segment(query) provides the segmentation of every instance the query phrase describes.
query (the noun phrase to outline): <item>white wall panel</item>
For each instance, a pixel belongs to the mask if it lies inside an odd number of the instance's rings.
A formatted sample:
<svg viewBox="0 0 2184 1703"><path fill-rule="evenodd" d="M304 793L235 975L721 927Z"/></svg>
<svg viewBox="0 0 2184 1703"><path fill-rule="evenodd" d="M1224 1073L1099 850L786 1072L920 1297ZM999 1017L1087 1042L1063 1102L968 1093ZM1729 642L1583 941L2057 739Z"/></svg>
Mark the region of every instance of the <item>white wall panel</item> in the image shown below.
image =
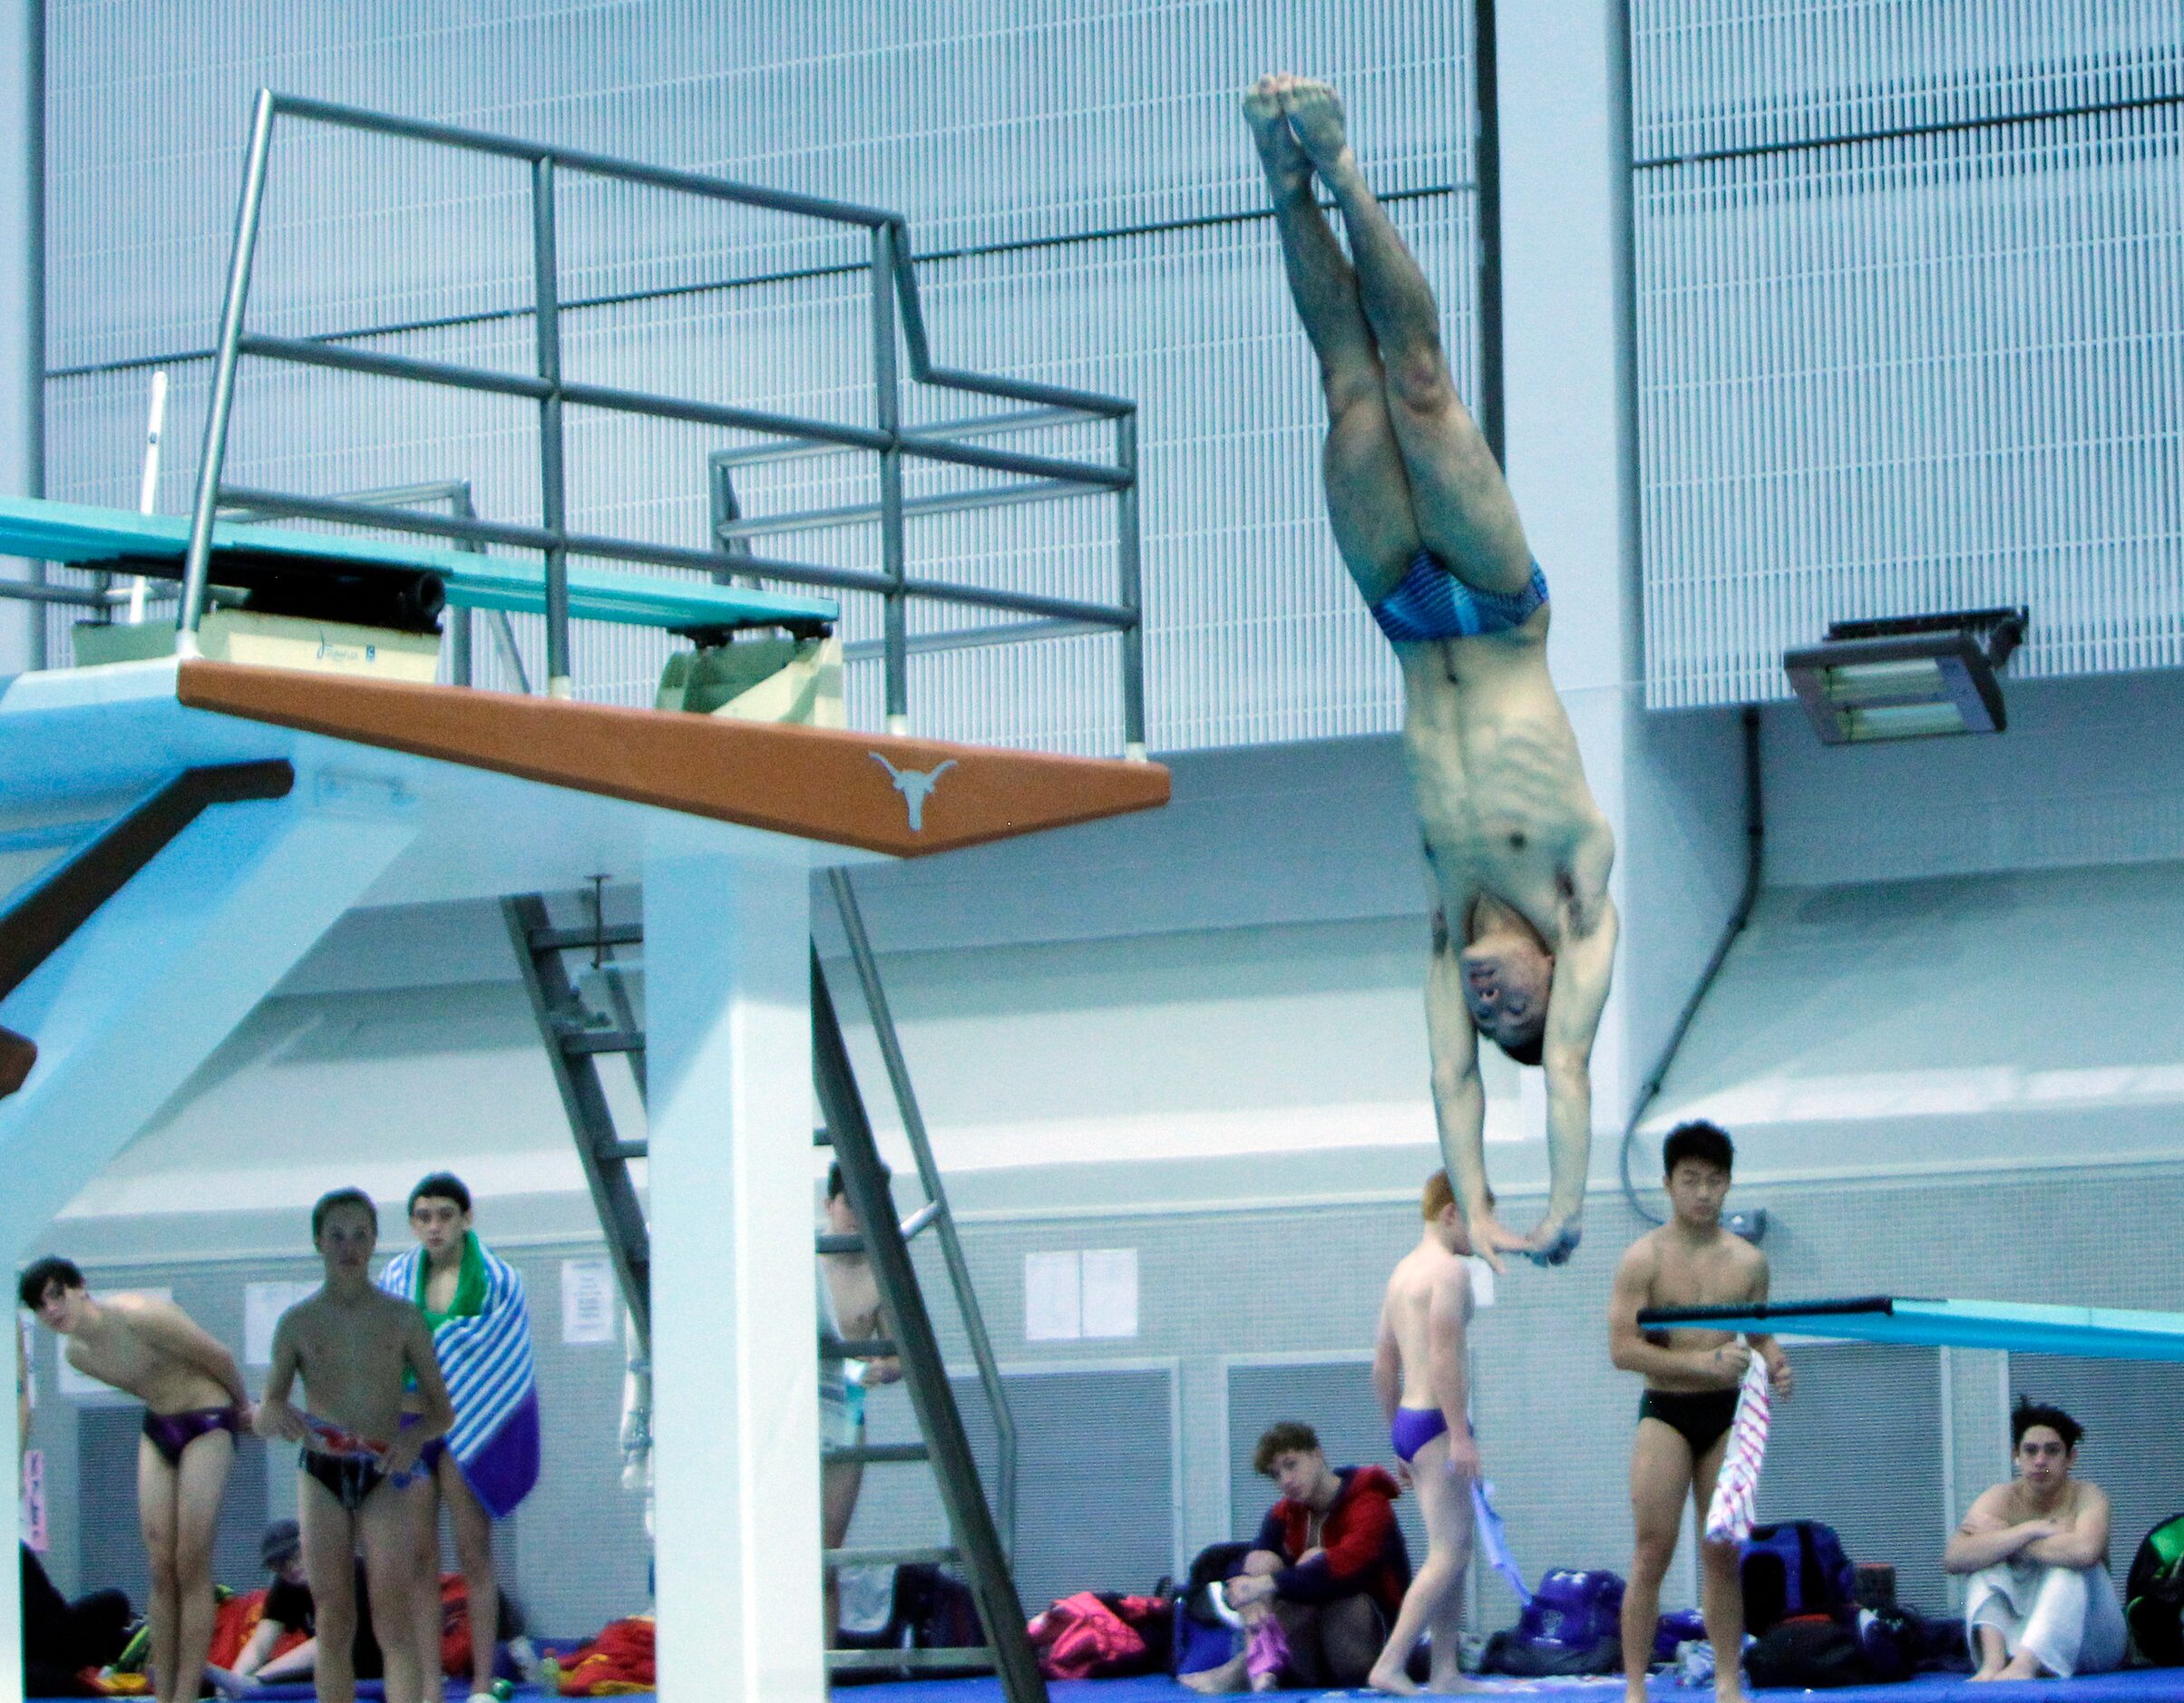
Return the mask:
<svg viewBox="0 0 2184 1703"><path fill-rule="evenodd" d="M1779 656L1838 619L2023 602L2033 615L2020 676L2083 674L2184 664L2184 509L2176 396L2184 379L2184 22L2171 6L1794 6L1756 10L1662 3L1640 7L1635 30L1636 221L1648 702L1661 707L1786 696Z"/></svg>
<svg viewBox="0 0 2184 1703"><path fill-rule="evenodd" d="M1766 874L1770 885L1821 886L2004 871L2184 860L2184 676L2165 673L2019 685L2007 689L2010 728L2001 736L1824 748L1799 708L1784 706L1766 715Z"/></svg>
<svg viewBox="0 0 2184 1703"><path fill-rule="evenodd" d="M124 503L132 489L147 367L165 362L178 379L161 506L186 505L251 92L260 85L901 209L911 217L937 358L951 365L1116 391L1141 403L1149 737L1162 750L1391 730L1399 697L1396 673L1331 550L1317 488L1318 399L1235 98L1260 71L1294 66L1341 83L1369 167L1444 301L1446 339L1467 391L1476 368L1467 10L1416 1L1242 10L1199 4L756 5L442 6L169 7L152 21L105 0L55 0L53 28L54 495ZM863 235L564 174L560 234L569 369L579 377L829 418L871 418ZM282 122L251 324L270 333L368 337L374 347L518 369L531 359L527 207L520 166ZM528 405L251 365L241 387L229 481L325 492L423 480L470 480L487 516L536 518L535 450ZM914 659L912 722L921 732L1059 749L1112 751L1119 743L1118 641L1094 637ZM691 548L706 539L706 453L746 440L697 428L571 414L571 523ZM1093 500L912 522L912 571L1106 602L1114 598L1115 503ZM869 501L877 489L872 458L844 454L746 471L738 481L747 512ZM648 701L665 646L652 636L595 628L577 633L578 688L592 698ZM878 563L874 526L757 540L760 551L870 569ZM1104 435L1085 430L1010 441L1048 453L1104 454ZM852 667L853 719L877 724L879 667ZM912 422L992 411L974 399L912 396ZM915 608L912 632L989 624L994 618ZM877 605L850 598L847 637L877 637ZM913 471L911 495L961 487L965 476ZM481 642L478 678L509 683Z"/></svg>

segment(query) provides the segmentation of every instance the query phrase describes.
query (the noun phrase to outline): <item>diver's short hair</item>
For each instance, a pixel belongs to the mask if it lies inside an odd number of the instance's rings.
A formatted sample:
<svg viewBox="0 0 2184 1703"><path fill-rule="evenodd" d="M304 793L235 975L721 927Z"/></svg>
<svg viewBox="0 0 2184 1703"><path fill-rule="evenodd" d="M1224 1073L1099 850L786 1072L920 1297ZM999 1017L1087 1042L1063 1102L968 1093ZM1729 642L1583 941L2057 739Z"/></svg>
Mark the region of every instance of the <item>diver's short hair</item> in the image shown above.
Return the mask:
<svg viewBox="0 0 2184 1703"><path fill-rule="evenodd" d="M1276 1475L1275 1460L1282 1454L1318 1452L1321 1446L1316 1432L1310 1425L1296 1421L1282 1421L1269 1427L1259 1439L1254 1450L1253 1467L1258 1474L1271 1478Z"/></svg>
<svg viewBox="0 0 2184 1703"><path fill-rule="evenodd" d="M2083 1426L2058 1406L2020 1396L2012 1409L2011 1425L2013 1452L2022 1445L2025 1433L2033 1426L2042 1426L2053 1429L2062 1440L2067 1451L2074 1451L2083 1435Z"/></svg>
<svg viewBox="0 0 2184 1703"><path fill-rule="evenodd" d="M847 1187L840 1161L830 1163L827 1174L824 1198L829 1201L847 1194ZM892 1182L892 1170L883 1163L879 1166L879 1175L883 1185Z"/></svg>
<svg viewBox="0 0 2184 1703"><path fill-rule="evenodd" d="M318 1241L327 1217L336 1208L346 1205L360 1205L369 1215L375 1232L378 1230L378 1216L375 1203L368 1193L356 1187L344 1187L327 1192L314 1205L311 1214L311 1231L314 1243Z"/></svg>
<svg viewBox="0 0 2184 1703"><path fill-rule="evenodd" d="M421 1198L444 1199L453 1202L465 1215L473 1211L472 1197L465 1184L452 1173L443 1171L428 1174L414 1186L408 1196L406 1210L412 1213Z"/></svg>
<svg viewBox="0 0 2184 1703"><path fill-rule="evenodd" d="M1545 1026L1544 1020L1538 1032L1526 1039L1512 1042L1496 1041L1506 1056L1520 1066L1540 1066L1543 1063Z"/></svg>
<svg viewBox="0 0 2184 1703"><path fill-rule="evenodd" d="M24 1270L19 1280L18 1298L24 1308L34 1312L42 1307L46 1290L57 1280L64 1289L84 1289L87 1286L81 1270L72 1261L61 1256L54 1255L42 1258Z"/></svg>
<svg viewBox="0 0 2184 1703"><path fill-rule="evenodd" d="M1728 1173L1733 1171L1734 1144L1727 1133L1712 1122L1694 1119L1676 1126L1665 1139L1662 1150L1663 1176L1671 1174L1681 1162L1691 1160L1712 1165Z"/></svg>

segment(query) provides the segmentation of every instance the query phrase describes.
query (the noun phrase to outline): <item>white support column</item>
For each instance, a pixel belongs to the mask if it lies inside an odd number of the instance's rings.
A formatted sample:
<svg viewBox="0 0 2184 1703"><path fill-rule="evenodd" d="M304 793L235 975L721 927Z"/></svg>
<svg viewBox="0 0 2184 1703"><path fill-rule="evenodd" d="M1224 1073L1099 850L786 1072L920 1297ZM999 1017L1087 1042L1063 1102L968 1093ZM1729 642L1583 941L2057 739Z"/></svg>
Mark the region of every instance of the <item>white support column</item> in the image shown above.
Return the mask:
<svg viewBox="0 0 2184 1703"><path fill-rule="evenodd" d="M1594 1054L1594 1187L1615 1176L1614 1142L1736 902L1743 870L1741 755L1735 712L1659 716L1644 711L1633 333L1629 291L1630 172L1624 6L1616 0L1531 0L1497 9L1508 477L1555 600L1549 664L1580 744L1591 788L1617 836L1614 892L1623 920L1614 986ZM1527 1127L1544 1132L1544 1095L1533 1095Z"/></svg>
<svg viewBox="0 0 2184 1703"><path fill-rule="evenodd" d="M1497 7L1500 140L1507 472L1529 539L1550 582L1554 608L1549 666L1579 740L1591 788L1617 834L1614 898L1629 912L1630 838L1624 803L1625 718L1636 651L1633 543L1627 528L1631 470L1622 394L1621 216L1624 150L1616 136L1614 32L1622 26L1614 0L1531 0ZM1601 1025L1593 1058L1595 1127L1618 1126L1626 1108L1623 985L1630 957L1626 927L1615 994ZM1528 1130L1544 1134L1544 1094L1526 1106Z"/></svg>
<svg viewBox="0 0 2184 1703"><path fill-rule="evenodd" d="M808 871L804 866L712 856L654 855L644 869L644 908L659 1685L663 1703L720 1698L759 1703L815 1703L825 1695L822 1624L808 951Z"/></svg>

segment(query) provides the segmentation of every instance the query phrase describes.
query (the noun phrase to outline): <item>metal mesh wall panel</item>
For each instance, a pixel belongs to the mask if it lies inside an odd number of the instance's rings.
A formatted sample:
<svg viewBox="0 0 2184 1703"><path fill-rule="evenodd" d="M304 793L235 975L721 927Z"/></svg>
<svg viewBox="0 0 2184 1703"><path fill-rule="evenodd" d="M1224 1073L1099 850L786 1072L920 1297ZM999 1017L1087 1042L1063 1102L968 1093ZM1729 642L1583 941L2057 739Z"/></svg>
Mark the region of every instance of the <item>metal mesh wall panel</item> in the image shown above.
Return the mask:
<svg viewBox="0 0 2184 1703"><path fill-rule="evenodd" d="M1945 1485L1939 1350L1926 1348L1812 1343L1791 1348L1799 1385L1793 1398L1774 1406L1758 1508L1762 1522L1816 1518L1834 1527L1852 1560L1895 1566L1898 1599L1926 1612L1947 1613L1948 1591L1939 1557L1951 1522Z"/></svg>
<svg viewBox="0 0 2184 1703"><path fill-rule="evenodd" d="M1641 159L1810 142L1841 134L1976 122L2011 114L2138 102L2174 93L2183 47L2174 7L2160 0L1861 0L1855 5L1771 0L1643 0L1631 9L1635 151Z"/></svg>
<svg viewBox="0 0 2184 1703"><path fill-rule="evenodd" d="M1829 620L2024 602L2033 610L2030 642L2012 671L2031 676L2121 671L2184 662L2184 501L2174 395L2184 372L2183 29L2173 8L2136 5L1695 7L1679 1L1633 12L1636 253L1648 703L1673 707L1787 696L1780 651L1818 638Z"/></svg>
<svg viewBox="0 0 2184 1703"><path fill-rule="evenodd" d="M1115 390L1141 403L1149 741L1164 750L1391 730L1400 703L1397 673L1333 555L1317 487L1319 405L1310 355L1288 303L1236 93L1265 68L1306 66L1341 83L1370 172L1439 292L1459 386L1472 390L1476 329L1468 12L1413 0L1264 13L1175 0L1147 6L828 5L785 34L777 9L676 3L633 10L551 0L487 20L404 0L361 15L319 5L169 21L151 31L103 0L63 0L52 23L51 493L125 504L133 491L148 366L177 369L162 507L182 508L190 488L250 92L260 84L903 210L912 221L937 358L951 365ZM836 419L870 414L863 235L564 174L560 242L571 376ZM272 335L360 336L388 351L518 368L531 359L527 209L520 166L283 122L251 325ZM528 406L249 364L241 386L229 481L327 492L418 481L471 480L489 517L536 519L535 451ZM1095 637L918 656L911 672L913 725L933 735L1059 749L1109 752L1119 741L1118 641ZM571 523L689 547L707 538L706 455L747 438L571 412ZM1111 602L1115 504L1098 500L935 518L910 527L912 571ZM744 471L748 512L872 500L872 457L837 456ZM648 634L590 627L576 635L578 690L595 699L648 701L665 644ZM865 568L877 565L876 527L756 540L759 550ZM852 719L879 722L878 663L852 666ZM913 633L991 625L993 617L915 608ZM1052 453L1106 450L1083 433L1008 442ZM987 409L912 394L912 422ZM877 605L848 598L851 642L877 636ZM512 684L481 642L479 682ZM911 496L962 482L918 472Z"/></svg>
<svg viewBox="0 0 2184 1703"><path fill-rule="evenodd" d="M1146 1591L1175 1569L1178 1542L1175 1379L1173 1368L1134 1364L1004 1372L1004 1386L1019 1435L1019 1483L1013 1572L1027 1613L1036 1613L1054 1600L1084 1590ZM945 1521L931 1473L921 1465L867 1468L849 1541L859 1547L947 1542ZM975 1378L957 1377L953 1387L990 1502L993 1499L998 1461L992 1422ZM867 1436L873 1443L915 1441L919 1435L909 1403L898 1391L882 1390L868 1406ZM928 1289L929 1300L945 1292Z"/></svg>

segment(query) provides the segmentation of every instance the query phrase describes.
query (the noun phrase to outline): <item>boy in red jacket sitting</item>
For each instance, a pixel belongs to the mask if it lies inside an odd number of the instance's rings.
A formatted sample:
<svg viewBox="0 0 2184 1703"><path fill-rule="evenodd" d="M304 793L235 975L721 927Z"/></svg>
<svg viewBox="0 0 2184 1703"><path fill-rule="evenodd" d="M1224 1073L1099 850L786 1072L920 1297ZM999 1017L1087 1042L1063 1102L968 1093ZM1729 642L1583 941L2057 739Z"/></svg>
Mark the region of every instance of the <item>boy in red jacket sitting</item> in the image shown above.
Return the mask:
<svg viewBox="0 0 2184 1703"><path fill-rule="evenodd" d="M1312 1427L1296 1421L1272 1426L1258 1442L1253 1466L1282 1493L1266 1516L1240 1571L1224 1587L1226 1599L1246 1625L1247 1647L1223 1666L1182 1677L1185 1685L1204 1692L1273 1689L1285 1680L1306 1688L1348 1688L1363 1684L1380 1650L1412 1576L1408 1550L1391 1506L1400 1489L1379 1466L1330 1468ZM1281 1637L1272 1639L1261 1630L1270 1619ZM1271 1651L1285 1657L1280 1666L1272 1665Z"/></svg>

